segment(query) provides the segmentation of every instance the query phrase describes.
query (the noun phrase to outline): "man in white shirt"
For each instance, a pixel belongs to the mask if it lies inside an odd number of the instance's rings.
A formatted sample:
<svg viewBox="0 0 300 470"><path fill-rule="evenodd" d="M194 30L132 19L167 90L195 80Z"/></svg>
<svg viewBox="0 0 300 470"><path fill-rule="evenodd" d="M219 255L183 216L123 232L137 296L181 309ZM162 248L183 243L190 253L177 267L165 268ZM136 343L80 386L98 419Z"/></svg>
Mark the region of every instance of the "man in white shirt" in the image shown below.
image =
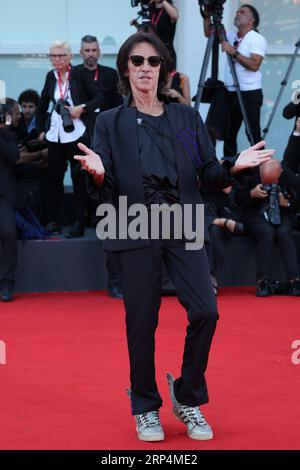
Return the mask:
<svg viewBox="0 0 300 470"><path fill-rule="evenodd" d="M224 41L221 43L222 47L222 51L232 56L240 88L248 119L251 132L255 143L261 141L260 118L260 111L263 101L262 87L261 82L262 76L260 69L262 62L266 52L267 43L264 37L258 33L256 29L259 23L259 15L256 9L252 5L245 4L238 9L233 23L237 27L238 31L234 33L228 33L228 42ZM228 92L229 111L230 115L229 122L228 136L224 141L224 156L234 156L237 152L237 137L243 118L233 78L228 63L225 65L225 73L224 80Z"/></svg>
<svg viewBox="0 0 300 470"><path fill-rule="evenodd" d="M259 15L256 9L252 5L244 4L238 9L234 20L234 24L237 28L237 32L229 32L227 36L228 42L224 41L221 43L223 52L225 52L232 56L246 111L252 135L255 143L261 140L260 121L260 109L262 105L263 99L260 68L267 48L267 43L264 37L258 33L256 29L259 23ZM228 104L229 120L227 132L227 136L224 140L224 156L234 156L237 152L237 135L241 125L243 118L234 82L229 65L228 60L225 67L224 81L228 92ZM203 9L204 25L204 30L207 38L210 33L211 10L207 7Z"/></svg>

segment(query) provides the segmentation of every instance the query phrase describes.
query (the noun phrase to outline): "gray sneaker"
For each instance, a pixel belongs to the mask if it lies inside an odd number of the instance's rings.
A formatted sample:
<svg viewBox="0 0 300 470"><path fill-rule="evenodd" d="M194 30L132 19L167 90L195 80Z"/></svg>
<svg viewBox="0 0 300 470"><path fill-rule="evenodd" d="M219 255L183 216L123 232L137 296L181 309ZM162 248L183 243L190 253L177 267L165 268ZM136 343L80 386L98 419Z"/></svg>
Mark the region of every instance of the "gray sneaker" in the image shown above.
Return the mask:
<svg viewBox="0 0 300 470"><path fill-rule="evenodd" d="M206 421L199 407L192 407L185 405L180 404L177 400L174 393L174 380L173 376L169 373L167 373L167 379L169 388L170 396L173 407L173 413L180 421L186 425L187 435L189 437L192 439L201 440L209 440L213 438L213 434L212 430L210 426Z"/></svg>
<svg viewBox="0 0 300 470"><path fill-rule="evenodd" d="M164 440L164 432L160 422L159 413L158 411L152 411L148 412L134 416L136 423L136 428L139 439L143 441L160 441Z"/></svg>
<svg viewBox="0 0 300 470"><path fill-rule="evenodd" d="M164 440L164 432L160 422L159 411L152 411L141 414L135 415L134 416L136 423L136 429L139 439L143 441L160 441ZM132 398L132 393L130 387L126 390L131 402Z"/></svg>

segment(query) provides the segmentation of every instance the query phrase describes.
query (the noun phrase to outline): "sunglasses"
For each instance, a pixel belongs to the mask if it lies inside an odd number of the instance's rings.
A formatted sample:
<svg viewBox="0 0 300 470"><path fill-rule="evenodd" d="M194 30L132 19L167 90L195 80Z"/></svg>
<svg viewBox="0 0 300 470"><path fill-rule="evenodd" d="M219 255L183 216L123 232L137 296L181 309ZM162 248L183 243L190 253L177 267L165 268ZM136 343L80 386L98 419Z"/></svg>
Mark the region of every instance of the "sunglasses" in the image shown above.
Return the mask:
<svg viewBox="0 0 300 470"><path fill-rule="evenodd" d="M158 67L161 63L163 61L163 57L157 56L150 56L147 58L140 55L133 55L129 57L128 58L136 68L144 64L144 61L147 60L149 65L152 67Z"/></svg>

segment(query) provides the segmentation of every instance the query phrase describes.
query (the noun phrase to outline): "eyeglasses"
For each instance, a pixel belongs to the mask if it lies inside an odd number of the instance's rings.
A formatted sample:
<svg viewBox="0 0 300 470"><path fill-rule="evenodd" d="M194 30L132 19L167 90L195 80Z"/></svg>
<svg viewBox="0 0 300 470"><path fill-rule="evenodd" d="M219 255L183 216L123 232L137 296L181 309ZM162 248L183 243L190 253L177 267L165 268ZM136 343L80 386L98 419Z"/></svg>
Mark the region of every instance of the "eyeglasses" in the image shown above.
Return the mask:
<svg viewBox="0 0 300 470"><path fill-rule="evenodd" d="M140 55L133 55L127 58L130 60L131 60L132 64L136 67L142 66L143 65L145 60L147 60L149 65L152 67L158 67L164 59L163 57L157 56L150 56L147 58Z"/></svg>
<svg viewBox="0 0 300 470"><path fill-rule="evenodd" d="M49 56L52 60L57 59L61 59L67 57L67 54L50 54Z"/></svg>

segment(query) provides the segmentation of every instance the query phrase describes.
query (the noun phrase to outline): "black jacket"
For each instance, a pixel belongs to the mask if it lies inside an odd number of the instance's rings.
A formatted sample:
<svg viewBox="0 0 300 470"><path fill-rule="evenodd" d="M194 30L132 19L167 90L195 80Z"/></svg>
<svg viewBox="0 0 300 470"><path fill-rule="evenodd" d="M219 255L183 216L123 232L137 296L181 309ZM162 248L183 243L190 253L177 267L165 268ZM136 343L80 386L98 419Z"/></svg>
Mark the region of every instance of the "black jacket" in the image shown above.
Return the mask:
<svg viewBox="0 0 300 470"><path fill-rule="evenodd" d="M250 224L255 218L261 214L263 208L267 202L267 198L252 198L250 192L255 187L259 184L262 184L260 177L260 173L258 167L252 170L252 175L245 179L244 184L237 188L235 196L236 203L242 208L244 209L243 214L243 218L244 222ZM280 212L288 216L293 220L294 218L294 211L297 207L297 196L299 185L299 179L288 169L284 169L280 176L278 183L283 191L288 193L291 206L288 208L281 207Z"/></svg>
<svg viewBox="0 0 300 470"><path fill-rule="evenodd" d="M104 183L99 193L100 200L105 201L106 195L114 192L114 201L117 207L117 196L127 196L128 206L135 203L145 204L144 191L138 151L137 109L126 104L119 107L100 114L97 118L93 146L94 151L100 155L106 171ZM228 170L224 165L220 165L215 155L215 151L203 122L198 112L188 106L171 103L165 105L165 112L171 131L172 146L175 153L178 177L180 204L191 204L193 208L202 201L199 189L199 180L207 186L212 186L216 188L223 188L233 184ZM150 244L149 240L105 240L104 249L115 251L147 246Z"/></svg>
<svg viewBox="0 0 300 470"><path fill-rule="evenodd" d="M17 193L16 189L16 185L13 168L19 158L18 143L18 139L17 135L11 132L1 129L0 130L0 197L3 197L7 202L13 206L17 205L16 204L16 197Z"/></svg>
<svg viewBox="0 0 300 470"><path fill-rule="evenodd" d="M105 101L105 97L91 78L85 74L77 67L72 66L70 76L70 86L71 94L74 105L86 104L86 111L80 116L86 126L89 133L91 134L92 125L92 115L95 109L100 108ZM41 98L37 114L39 132L45 131L46 122L49 114L47 113L50 102L55 103L54 97L56 82L56 78L53 70L47 74L44 86L42 91Z"/></svg>
<svg viewBox="0 0 300 470"><path fill-rule="evenodd" d="M105 111L123 104L123 98L120 94L118 90L118 84L119 80L118 75L116 70L110 67L98 64L98 80L95 82L102 93L103 98L101 104L100 112ZM94 79L95 71L91 71L86 68L83 64L74 67L82 73L90 78Z"/></svg>
<svg viewBox="0 0 300 470"><path fill-rule="evenodd" d="M282 113L283 117L287 119L291 119L295 117L295 124L296 126L296 121L299 116L300 118L300 102L299 104L295 104L292 102L289 103L289 104L285 106Z"/></svg>

